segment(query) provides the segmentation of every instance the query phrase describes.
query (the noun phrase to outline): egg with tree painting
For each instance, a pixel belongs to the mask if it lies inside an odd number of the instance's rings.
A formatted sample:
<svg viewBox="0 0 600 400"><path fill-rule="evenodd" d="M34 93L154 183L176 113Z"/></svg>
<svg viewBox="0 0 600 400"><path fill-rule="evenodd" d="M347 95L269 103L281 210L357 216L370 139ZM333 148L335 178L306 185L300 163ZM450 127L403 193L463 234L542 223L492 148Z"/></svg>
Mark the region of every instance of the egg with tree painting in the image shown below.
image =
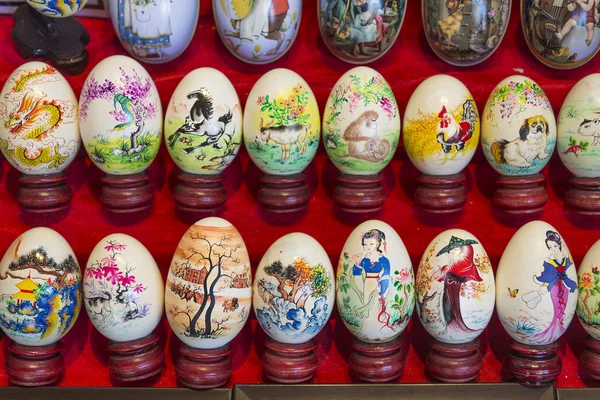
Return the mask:
<svg viewBox="0 0 600 400"><path fill-rule="evenodd" d="M595 340L600 340L600 313L597 312L600 301L600 241L597 241L588 251L582 261L578 269L578 298L576 312L580 322L587 333Z"/></svg>

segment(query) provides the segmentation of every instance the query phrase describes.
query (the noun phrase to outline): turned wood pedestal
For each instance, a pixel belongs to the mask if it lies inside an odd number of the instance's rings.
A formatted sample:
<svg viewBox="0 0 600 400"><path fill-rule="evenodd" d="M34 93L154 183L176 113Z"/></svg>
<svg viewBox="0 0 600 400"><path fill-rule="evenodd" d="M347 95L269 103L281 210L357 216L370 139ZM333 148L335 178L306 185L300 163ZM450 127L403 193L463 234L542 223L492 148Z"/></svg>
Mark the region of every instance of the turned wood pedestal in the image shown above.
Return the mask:
<svg viewBox="0 0 600 400"><path fill-rule="evenodd" d="M20 186L17 199L23 210L27 212L36 213L48 213L57 212L66 209L69 205L72 199L73 195L71 188L66 182L68 176L64 171L59 173L42 175L33 175L21 174L19 177Z"/></svg>
<svg viewBox="0 0 600 400"><path fill-rule="evenodd" d="M334 190L333 197L336 204L342 211L350 213L372 213L380 211L386 198L386 193L381 183L383 180L383 174L369 175L353 175L341 173L338 178L338 184Z"/></svg>
<svg viewBox="0 0 600 400"><path fill-rule="evenodd" d="M431 339L429 344L430 348L430 352L425 360L426 369L433 378L439 381L450 383L464 383L476 380L482 368L483 360L479 351L480 343L478 338L470 342L461 344L450 344L441 342L435 339Z"/></svg>
<svg viewBox="0 0 600 400"><path fill-rule="evenodd" d="M193 174L180 171L178 174L178 183L175 187L173 193L177 209L184 212L199 213L217 211L223 207L227 199L227 193L222 183L224 179L223 174L207 175Z"/></svg>
<svg viewBox="0 0 600 400"><path fill-rule="evenodd" d="M580 358L580 363L586 373L591 379L596 380L600 380L600 341L594 339L589 335L585 340L586 347Z"/></svg>
<svg viewBox="0 0 600 400"><path fill-rule="evenodd" d="M524 386L542 386L552 383L562 370L562 362L557 353L559 346L557 342L547 345L535 346L522 344L515 341L511 340L509 353L506 357L503 364L504 371L511 377Z"/></svg>
<svg viewBox="0 0 600 400"><path fill-rule="evenodd" d="M162 348L158 343L159 337L154 333L143 338L131 341L123 342L111 342L106 346L110 354L109 363L109 368L114 377L119 381L128 382L138 381L148 379L158 375L162 371L164 360L164 353Z"/></svg>
<svg viewBox="0 0 600 400"><path fill-rule="evenodd" d="M272 381L279 383L292 384L305 382L313 378L318 364L317 356L315 352L316 344L313 340L300 344L289 344L277 342L269 337L265 342L266 349L262 359L263 370L266 378Z"/></svg>
<svg viewBox="0 0 600 400"><path fill-rule="evenodd" d="M548 199L548 195L543 185L545 180L544 175L538 174L522 176L506 176L500 175L496 180L497 188L493 196L493 204L494 208L507 214L524 215L538 213L542 211Z"/></svg>
<svg viewBox="0 0 600 400"><path fill-rule="evenodd" d="M366 343L359 340L355 340L352 345L353 349L350 356L349 363L350 373L352 377L361 381L376 383L388 382L397 380L402 374L405 363L406 354L403 350L403 340L401 336L392 341L384 343Z"/></svg>
<svg viewBox="0 0 600 400"><path fill-rule="evenodd" d="M465 176L461 173L450 175L438 176L422 174L417 179L419 185L414 194L414 205L419 209L425 212L437 214L444 214L461 212L468 199L468 194L464 184Z"/></svg>
<svg viewBox="0 0 600 400"><path fill-rule="evenodd" d="M214 349L200 349L194 348L182 343L180 349L180 355L175 364L176 374L181 384L188 387L198 389L207 389L216 388L225 385L231 375L231 361L229 355L229 345Z"/></svg>
<svg viewBox="0 0 600 400"><path fill-rule="evenodd" d="M258 191L257 200L265 210L275 213L288 213L301 211L306 208L311 196L310 189L305 182L306 176L305 172L291 175L279 175L263 174L260 178L261 185Z"/></svg>
<svg viewBox="0 0 600 400"><path fill-rule="evenodd" d="M45 346L26 346L20 345L11 340L8 347L8 355L6 359L6 372L11 383L20 386L34 387L50 385L56 382L62 377L64 366L64 361L60 352L63 345L59 342Z"/></svg>
<svg viewBox="0 0 600 400"><path fill-rule="evenodd" d="M565 205L576 213L581 215L600 216L600 178L581 178L573 176L569 180L571 187L567 192L565 196Z"/></svg>
<svg viewBox="0 0 600 400"><path fill-rule="evenodd" d="M151 207L154 197L154 190L149 181L149 174L145 171L140 173L127 175L113 175L107 174L102 177L102 181L103 185L100 196L100 200L108 211L114 213L132 213L145 211Z"/></svg>

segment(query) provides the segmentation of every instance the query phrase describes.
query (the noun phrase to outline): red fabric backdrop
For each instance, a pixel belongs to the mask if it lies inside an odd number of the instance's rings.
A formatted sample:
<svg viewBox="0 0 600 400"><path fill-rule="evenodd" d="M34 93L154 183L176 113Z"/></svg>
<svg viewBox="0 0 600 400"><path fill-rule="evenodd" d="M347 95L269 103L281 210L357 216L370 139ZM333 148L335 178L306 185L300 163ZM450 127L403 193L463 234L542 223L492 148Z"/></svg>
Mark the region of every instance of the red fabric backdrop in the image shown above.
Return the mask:
<svg viewBox="0 0 600 400"><path fill-rule="evenodd" d="M67 170L74 195L72 206L63 214L40 218L21 213L15 199L18 173L3 159L0 163L0 251L4 251L20 233L35 226L48 226L58 231L70 242L82 267L96 243L107 234L121 232L135 236L151 251L165 276L176 245L192 221L183 221L175 215L172 193L176 169L164 147L149 170L156 193L154 208L148 217L139 220L105 214L97 198L100 173L83 152ZM435 56L427 44L422 27L419 0L410 0L399 38L389 52L371 66L381 72L392 86L402 113L412 92L423 79L437 73L448 73L463 81L473 94L480 111L495 85L505 77L517 73L528 75L544 88L557 112L569 90L577 80L598 70L597 60L571 72L551 70L536 61L527 48L521 28L518 1L514 1L507 33L495 54L485 62L472 68L460 68L447 65ZM216 31L210 1L202 0L200 20L193 41L183 55L166 65L146 66L157 86L165 106L179 81L191 70L204 66L214 67L228 75L244 103L253 83L264 73L275 67L291 68L304 77L313 90L322 109L333 84L351 65L339 61L329 53L321 39L317 24L316 0L305 2L299 35L287 55L271 65L252 66L239 61L226 50ZM335 266L346 237L361 220L342 219L333 209L332 193L337 172L321 147L313 163L307 170L313 194L306 213L292 218L273 217L263 212L256 201L258 171L244 150L225 173L229 200L221 216L236 226L246 242L254 268L268 247L281 235L297 231L312 235L324 246ZM402 237L416 268L427 245L441 231L454 227L469 230L483 243L495 267L507 243L523 221L508 220L492 212L491 202L495 174L479 150L466 172L469 200L463 214L453 217L431 217L413 210L411 198L417 172L400 148L391 164L384 172L388 196L382 212L374 216L391 224ZM105 386L116 384L109 379L104 338L96 332L83 310L73 330L64 338L65 375L59 386ZM549 178L548 189L550 199L541 218L553 225L565 237L577 265L598 237L598 221L576 217L562 209L569 174L555 154L545 172ZM330 323L318 337L318 355L320 362L314 383L348 383L349 335L335 312ZM233 375L229 383L263 383L260 363L265 335L252 318L232 344ZM91 36L89 66L83 75L67 78L78 96L86 76L94 65L107 56L126 53L117 39L110 20L82 19ZM576 318L562 339L560 352L564 366L557 380L557 387L584 387L592 384L582 381L578 360L583 348L584 332ZM501 382L501 361L506 353L507 335L494 315L486 334L482 335L484 363L479 382ZM428 382L423 366L427 351L427 335L415 315L408 331L411 343L406 366L401 382ZM177 385L173 362L177 356L179 344L164 318L157 330L165 346L166 366L164 373L152 385L159 387L173 387ZM9 29L14 24L9 16L2 16L0 36L0 79L3 83L10 73L23 62L12 46ZM4 365L8 340L4 336L0 364ZM9 384L4 369L0 367L0 386Z"/></svg>

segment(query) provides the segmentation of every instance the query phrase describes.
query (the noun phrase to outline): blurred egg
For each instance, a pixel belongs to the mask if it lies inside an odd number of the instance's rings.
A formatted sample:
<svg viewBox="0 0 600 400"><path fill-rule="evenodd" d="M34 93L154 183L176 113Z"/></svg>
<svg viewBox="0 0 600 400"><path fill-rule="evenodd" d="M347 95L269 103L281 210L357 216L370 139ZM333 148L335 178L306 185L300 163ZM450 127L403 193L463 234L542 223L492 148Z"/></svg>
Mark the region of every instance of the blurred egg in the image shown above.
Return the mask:
<svg viewBox="0 0 600 400"><path fill-rule="evenodd" d="M383 2L373 1L347 3L334 0L318 0L319 26L321 35L327 47L335 56L344 61L356 64L368 63L376 60L383 56L393 45L397 38L403 23L407 0L395 0Z"/></svg>
<svg viewBox="0 0 600 400"><path fill-rule="evenodd" d="M199 221L190 227L178 244L169 269L165 292L165 307L168 320L172 330L182 342L194 348L210 349L222 347L231 341L242 329L251 310L252 294L252 277L248 251L238 230L226 220L210 216Z"/></svg>
<svg viewBox="0 0 600 400"><path fill-rule="evenodd" d="M392 89L382 75L369 67L356 67L345 73L336 83L327 100L323 117L323 141L328 155L337 168L344 173L359 175L370 175L379 173L391 160L397 148L400 134L400 115Z"/></svg>
<svg viewBox="0 0 600 400"><path fill-rule="evenodd" d="M594 340L600 340L600 316L598 312L598 306L600 303L600 241L597 241L587 252L578 269L578 286L579 290L578 294L577 311L577 315L582 325L586 331Z"/></svg>
<svg viewBox="0 0 600 400"><path fill-rule="evenodd" d="M180 82L172 96L166 112L164 127L165 141L170 155L179 168L188 173L203 174L216 174L222 172L233 160L237 154L242 140L242 111L237 93L229 80L224 74L213 68L199 68L187 74Z"/></svg>
<svg viewBox="0 0 600 400"><path fill-rule="evenodd" d="M85 271L83 292L86 309L91 321L99 332L110 340L118 342L131 341L145 337L152 333L161 319L164 308L164 287L161 275L157 265L149 251L136 239L128 235L116 233L103 238L93 249L88 260Z"/></svg>
<svg viewBox="0 0 600 400"><path fill-rule="evenodd" d="M87 0L53 0L55 1L26 0L29 5L42 14L49 17L58 18L62 18L69 17L77 12L87 4Z"/></svg>
<svg viewBox="0 0 600 400"><path fill-rule="evenodd" d="M142 0L134 1L110 0L110 13L115 31L123 46L131 56L141 61L149 63L164 63L172 60L185 51L192 39L196 30L200 5L199 0Z"/></svg>
<svg viewBox="0 0 600 400"><path fill-rule="evenodd" d="M472 158L479 142L480 126L480 119L476 104L471 94L464 84L456 78L446 75L435 75L425 80L419 85L410 98L404 115L403 130L403 138L405 147L410 160L421 173L431 175L451 175L459 173L465 168Z"/></svg>
<svg viewBox="0 0 600 400"><path fill-rule="evenodd" d="M469 232L458 229L451 229L443 232L434 238L425 251L420 263L417 276L417 302L419 318L427 331L437 340L447 343L467 343L478 337L488 325L494 310L495 300L495 284L491 263L480 241Z"/></svg>
<svg viewBox="0 0 600 400"><path fill-rule="evenodd" d="M503 80L496 86L488 99L484 109L482 118L481 139L484 154L491 166L502 175L517 176L536 174L547 164L554 149L556 141L556 124L552 107L542 88L529 78L515 74Z"/></svg>
<svg viewBox="0 0 600 400"><path fill-rule="evenodd" d="M248 96L244 112L243 133L246 148L255 165L266 173L276 175L289 175L302 172L310 163L316 153L320 136L320 111L313 92L302 77L290 70L281 68L271 70L262 76L254 85Z"/></svg>
<svg viewBox="0 0 600 400"><path fill-rule="evenodd" d="M257 268L253 289L253 307L259 323L263 330L274 340L282 343L301 344L310 340L320 332L327 322L333 310L335 291L333 270L327 254L321 245L312 237L303 233L290 233L280 238L271 245L262 258Z"/></svg>
<svg viewBox="0 0 600 400"><path fill-rule="evenodd" d="M393 340L401 334L408 324L413 312L415 301L414 275L409 255L400 237L392 227L384 222L376 220L371 220L358 225L352 232L346 241L338 263L336 287L337 306L342 320L351 333L363 342L385 342Z"/></svg>
<svg viewBox="0 0 600 400"><path fill-rule="evenodd" d="M156 156L160 147L163 120L161 103L155 84L144 68L135 59L118 55L106 58L95 66L88 76L81 91L79 109L82 140L86 151L95 165L107 174L122 175L138 173L144 171L152 162Z"/></svg>
<svg viewBox="0 0 600 400"><path fill-rule="evenodd" d="M504 328L515 341L529 345L545 345L553 343L562 335L569 325L574 315L577 301L577 273L572 257L563 237L548 223L541 221L532 221L521 227L510 240L500 260L496 275L496 305L499 318Z"/></svg>
<svg viewBox="0 0 600 400"><path fill-rule="evenodd" d="M49 228L37 227L25 232L12 242L0 262L0 326L6 335L19 344L29 346L43 346L55 343L68 333L77 319L81 306L81 285L82 277L78 262L68 242L57 232Z"/></svg>
<svg viewBox="0 0 600 400"><path fill-rule="evenodd" d="M78 109L77 100L68 82L55 68L43 62L33 61L21 65L9 77L0 94L0 108L3 122L0 126L0 149L9 163L22 173L34 175L57 173L64 170L74 159L80 147L81 140L79 132Z"/></svg>
<svg viewBox="0 0 600 400"><path fill-rule="evenodd" d="M581 3L576 1L540 2L533 0L523 0L521 4L521 23L526 43L534 56L541 62L547 66L558 69L572 69L580 66L591 60L597 53L600 47L600 35L596 25L597 5L595 1L590 2L585 0ZM582 7L590 7L588 11Z"/></svg>
<svg viewBox="0 0 600 400"><path fill-rule="evenodd" d="M600 117L598 113L600 109L600 74L596 73L587 76L582 79L571 89L562 106L558 116L557 150L561 160L570 172L576 176L590 178L600 177Z"/></svg>
<svg viewBox="0 0 600 400"><path fill-rule="evenodd" d="M263 0L250 1L242 0L212 0L213 10L217 30L225 47L238 59L251 64L266 64L279 59L290 49L297 35L302 15L302 0L293 0L274 2Z"/></svg>
<svg viewBox="0 0 600 400"><path fill-rule="evenodd" d="M511 0L467 1L448 0L442 3L436 0L422 0L422 20L426 38L436 55L449 64L460 66L471 66L482 62L490 57L499 46L505 34L510 16Z"/></svg>

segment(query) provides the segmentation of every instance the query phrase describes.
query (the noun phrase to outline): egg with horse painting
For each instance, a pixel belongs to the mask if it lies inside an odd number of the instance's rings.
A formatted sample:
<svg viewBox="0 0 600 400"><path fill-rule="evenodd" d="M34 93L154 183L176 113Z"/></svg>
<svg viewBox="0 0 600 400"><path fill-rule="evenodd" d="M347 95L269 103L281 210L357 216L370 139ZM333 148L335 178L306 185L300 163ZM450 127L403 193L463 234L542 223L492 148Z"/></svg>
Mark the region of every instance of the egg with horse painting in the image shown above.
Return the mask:
<svg viewBox="0 0 600 400"><path fill-rule="evenodd" d="M355 337L364 342L370 343L391 341L400 335L407 326L413 312L415 301L414 276L410 258L405 246L397 232L389 225L382 221L371 220L358 225L352 232L344 244L337 268L336 289L337 307L344 324Z"/></svg>
<svg viewBox="0 0 600 400"><path fill-rule="evenodd" d="M275 175L290 175L300 173L309 165L317 151L320 135L320 111L315 97L311 89L301 76L291 70L279 68L271 70L263 75L254 85L248 96L244 112L243 129L243 135L246 148L255 165L265 173Z"/></svg>
<svg viewBox="0 0 600 400"><path fill-rule="evenodd" d="M86 5L87 0L59 0L49 1L27 0L28 4L37 11L48 17L59 18L64 18L69 17L76 13Z"/></svg>
<svg viewBox="0 0 600 400"><path fill-rule="evenodd" d="M161 274L155 261L144 245L134 238L128 235L116 233L106 236L96 245L90 254L85 271L83 293L86 309L92 323L101 334L110 340L118 342L130 341L146 337L151 334L158 324L163 314L164 287Z"/></svg>
<svg viewBox="0 0 600 400"><path fill-rule="evenodd" d="M496 301L498 316L504 328L515 341L529 345L548 345L559 339L568 327L574 315L577 303L577 274L573 259L564 238L554 227L543 221L532 221L522 226L510 240L500 259L496 275Z"/></svg>
<svg viewBox="0 0 600 400"><path fill-rule="evenodd" d="M38 227L26 231L12 242L0 262L0 291L2 299L0 303L0 326L6 335L20 345L31 346L46 346L57 342L66 335L75 323L81 308L82 275L78 262L70 245L60 234L50 228Z"/></svg>
<svg viewBox="0 0 600 400"><path fill-rule="evenodd" d="M262 258L257 268L253 289L253 306L258 321L262 329L274 340L281 343L302 344L312 339L324 328L333 310L335 293L333 270L327 254L322 246L312 237L303 233L290 233L278 239L271 245Z"/></svg>
<svg viewBox="0 0 600 400"><path fill-rule="evenodd" d="M597 241L587 252L578 269L578 300L576 312L580 322L587 333L595 340L600 340L600 316L597 310L600 303L600 241Z"/></svg>
<svg viewBox="0 0 600 400"><path fill-rule="evenodd" d="M434 238L426 249L420 261L416 283L418 315L425 329L436 339L445 343L467 343L478 337L488 325L494 310L495 300L495 285L493 272L490 260L480 241L469 232L458 229L453 229L442 232Z"/></svg>

